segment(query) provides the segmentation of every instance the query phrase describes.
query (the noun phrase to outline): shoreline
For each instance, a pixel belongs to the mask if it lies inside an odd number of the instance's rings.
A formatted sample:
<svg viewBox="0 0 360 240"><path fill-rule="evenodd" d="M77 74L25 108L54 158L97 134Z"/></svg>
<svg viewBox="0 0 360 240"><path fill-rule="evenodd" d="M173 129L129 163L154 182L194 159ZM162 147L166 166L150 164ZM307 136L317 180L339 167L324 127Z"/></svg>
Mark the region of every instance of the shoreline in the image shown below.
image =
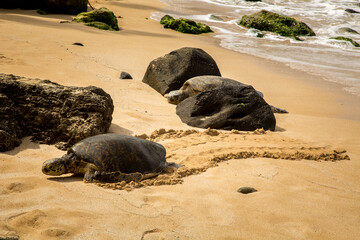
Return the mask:
<svg viewBox="0 0 360 240"><path fill-rule="evenodd" d="M189 176L182 178L183 183L174 185L144 186L130 191L106 189L91 183L87 184L76 176L49 177L41 173L41 165L46 160L66 154L53 146L31 142L29 137L24 138L21 146L0 155L0 235L17 235L21 240L76 239L201 239L312 239L316 240L339 239L355 239L360 233L358 226L360 206L360 181L358 174L360 167L360 142L356 133L360 132L360 109L357 98L342 91L339 86L279 63L232 51L219 47L210 35L195 36L182 34L162 27L158 22L149 19L151 14L164 8L164 4L156 0L129 0L113 1L97 0L90 3L95 7L105 6L123 18L118 18L120 32L109 32L89 27L76 23L58 23L63 20L71 20L72 16L64 15L39 15L33 10L0 10L0 72L33 78L47 79L63 85L84 87L90 85L98 86L111 95L115 107L109 132L128 135L149 134L163 128L179 133L192 128L181 122L175 111L175 106L167 103L165 98L141 81L151 60L182 47L197 47L203 49L216 61L222 76L253 85L255 89L263 92L268 103L287 110L290 114L276 114L277 131L258 134L253 132L235 133L223 131L217 136L208 135L205 128L188 135L160 136L155 141L165 146L167 153L167 161L185 165L189 170ZM259 157L242 159L232 159L212 165L211 159L246 151L256 156L257 151L268 151L290 154L304 149L312 154L323 153L337 149L345 149L351 160L335 161L289 160ZM243 186L253 187L259 191L246 196L236 191ZM129 80L118 79L121 71L129 72L135 79ZM202 166L212 166L203 172L197 172ZM164 174L158 181L170 181ZM84 47L71 45L75 42L83 43Z"/></svg>
<svg viewBox="0 0 360 240"><path fill-rule="evenodd" d="M218 38L222 47L241 53L263 58L271 61L282 62L286 65L296 70L297 69L316 76L330 82L340 83L345 91L356 96L360 97L359 90L359 86L357 82L359 75L356 58L358 52L356 48L350 51L337 47L331 45L336 43L325 42L324 36L315 37L315 39L309 39L301 43L292 41L286 38L274 40L277 35L267 38L261 39L245 37L246 28L240 28L234 22L243 14L247 14L247 11L254 12L259 6L255 3L248 3L240 4L239 8L230 4L218 7L209 1L195 1L188 3L182 3L182 1L172 0L162 0L165 2L169 2L180 5L174 12L174 6L166 8L163 12L167 13L171 12L178 17L185 17L189 15L189 18L220 28L215 30L214 37ZM302 18L298 16L299 19L304 21L309 24L316 25L316 31L322 29L317 21L306 15ZM224 17L226 24L214 21L209 21L208 17L210 13ZM272 6L273 0L262 4L268 7ZM342 59L342 61L334 60L326 60L329 58ZM291 4L284 4L290 8L295 7ZM155 19L159 18L160 14L154 14ZM333 2L328 6L335 7ZM239 11L233 12L232 7ZM292 53L292 57L287 56ZM345 61L349 64L344 65ZM281 5L282 1L277 4ZM229 30L232 34L227 33ZM300 49L304 50L301 53Z"/></svg>

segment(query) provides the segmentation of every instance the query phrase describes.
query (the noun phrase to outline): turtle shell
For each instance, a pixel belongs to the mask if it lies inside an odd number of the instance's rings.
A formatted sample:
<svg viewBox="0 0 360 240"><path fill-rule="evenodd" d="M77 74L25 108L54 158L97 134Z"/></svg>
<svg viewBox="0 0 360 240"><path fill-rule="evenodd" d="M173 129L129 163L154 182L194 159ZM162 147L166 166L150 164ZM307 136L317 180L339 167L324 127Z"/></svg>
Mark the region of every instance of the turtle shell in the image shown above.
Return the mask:
<svg viewBox="0 0 360 240"><path fill-rule="evenodd" d="M182 90L188 93L190 97L197 94L197 93L206 91L211 90L218 87L222 85L229 85L236 86L240 84L245 85L237 81L230 79L217 76L198 76L190 79L186 81L183 85L180 90Z"/></svg>
<svg viewBox="0 0 360 240"><path fill-rule="evenodd" d="M75 144L69 151L69 153L73 153L80 159L86 162L92 163L99 168L100 171L105 172L112 172L119 171L123 173L133 173L135 172L146 173L159 171L163 169L166 163L166 149L160 144L139 138L117 134L102 134L87 138Z"/></svg>

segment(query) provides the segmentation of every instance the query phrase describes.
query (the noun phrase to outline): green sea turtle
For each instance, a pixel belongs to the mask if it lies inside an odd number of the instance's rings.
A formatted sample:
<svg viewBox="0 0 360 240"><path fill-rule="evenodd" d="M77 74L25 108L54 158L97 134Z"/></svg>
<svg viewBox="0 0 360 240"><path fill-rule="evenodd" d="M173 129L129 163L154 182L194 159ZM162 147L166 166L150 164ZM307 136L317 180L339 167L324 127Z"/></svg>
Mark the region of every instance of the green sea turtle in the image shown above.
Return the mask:
<svg viewBox="0 0 360 240"><path fill-rule="evenodd" d="M67 153L60 158L51 159L44 162L42 168L42 172L47 175L57 176L68 173L71 173L84 175L84 181L89 182L95 180L104 182L135 181L140 181L144 179L156 176L161 172L168 168L172 168L175 164L166 162L166 151L164 147L157 143L135 137L116 134L102 134L87 138L77 143L69 149Z"/></svg>
<svg viewBox="0 0 360 240"><path fill-rule="evenodd" d="M234 80L217 76L197 76L187 80L179 90L174 90L163 96L168 99L168 102L174 104L178 104L185 99L193 96L201 92L211 90L223 85L229 86L246 85ZM270 105L271 109L272 109L273 113L289 113L285 110ZM265 96L259 91L256 92L262 97Z"/></svg>

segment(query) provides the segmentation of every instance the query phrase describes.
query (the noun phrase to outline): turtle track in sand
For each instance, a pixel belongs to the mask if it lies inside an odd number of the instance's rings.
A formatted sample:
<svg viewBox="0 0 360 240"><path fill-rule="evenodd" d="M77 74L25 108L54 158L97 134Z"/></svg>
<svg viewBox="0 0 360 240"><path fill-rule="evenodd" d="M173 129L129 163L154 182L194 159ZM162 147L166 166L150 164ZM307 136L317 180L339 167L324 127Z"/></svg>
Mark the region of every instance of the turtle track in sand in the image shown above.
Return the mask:
<svg viewBox="0 0 360 240"><path fill-rule="evenodd" d="M266 158L290 160L336 161L343 160L350 160L349 156L345 154L347 150L334 148L330 146L326 146L318 145L287 137L280 133L267 131L260 129L250 132L236 131L221 131L210 129L201 131L197 130L171 130L159 129L148 135L144 134L135 136L163 144L167 151L167 162L174 162L183 166L170 173L163 173L156 177L139 182L97 183L101 187L112 189L127 190L129 191L135 188L157 185L172 185L182 183L184 177L197 174L204 172L208 169L219 165L219 163L233 159L260 158Z"/></svg>

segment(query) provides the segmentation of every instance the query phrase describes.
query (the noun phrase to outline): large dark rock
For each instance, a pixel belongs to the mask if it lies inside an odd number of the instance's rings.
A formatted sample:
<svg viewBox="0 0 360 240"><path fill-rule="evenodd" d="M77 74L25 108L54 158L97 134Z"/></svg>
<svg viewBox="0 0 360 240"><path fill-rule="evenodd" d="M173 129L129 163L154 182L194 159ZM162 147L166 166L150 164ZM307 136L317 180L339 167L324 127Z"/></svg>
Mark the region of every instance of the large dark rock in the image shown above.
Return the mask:
<svg viewBox="0 0 360 240"><path fill-rule="evenodd" d="M52 13L77 14L81 12L87 11L87 0L0 0L0 8L8 8L37 9L42 9Z"/></svg>
<svg viewBox="0 0 360 240"><path fill-rule="evenodd" d="M142 81L150 86L163 95L173 90L180 89L184 82L189 79L196 76L209 75L221 76L220 72L216 63L212 57L204 51L202 49L186 47L171 52L150 62Z"/></svg>
<svg viewBox="0 0 360 240"><path fill-rule="evenodd" d="M112 120L113 106L113 102L110 96L100 88L92 86L86 87L70 87L57 84L47 80L43 80L23 78L11 75L0 74L0 151L5 151L10 150L21 143L20 138L27 136L32 136L32 140L37 142L50 144L61 143L64 148L77 142L87 137L107 132Z"/></svg>
<svg viewBox="0 0 360 240"><path fill-rule="evenodd" d="M261 128L268 130L275 130L276 121L270 106L265 101L256 91L252 86L240 83L232 86L224 85L211 90L202 92L192 97L185 99L177 105L176 112L183 122L194 127L222 129L229 130L234 129L248 131L252 131Z"/></svg>
<svg viewBox="0 0 360 240"><path fill-rule="evenodd" d="M248 28L254 28L262 31L266 31L275 32L282 36L291 37L298 39L298 36L315 36L315 34L311 28L308 25L293 18L275 13L264 10L260 11L251 15L244 15L238 24Z"/></svg>

